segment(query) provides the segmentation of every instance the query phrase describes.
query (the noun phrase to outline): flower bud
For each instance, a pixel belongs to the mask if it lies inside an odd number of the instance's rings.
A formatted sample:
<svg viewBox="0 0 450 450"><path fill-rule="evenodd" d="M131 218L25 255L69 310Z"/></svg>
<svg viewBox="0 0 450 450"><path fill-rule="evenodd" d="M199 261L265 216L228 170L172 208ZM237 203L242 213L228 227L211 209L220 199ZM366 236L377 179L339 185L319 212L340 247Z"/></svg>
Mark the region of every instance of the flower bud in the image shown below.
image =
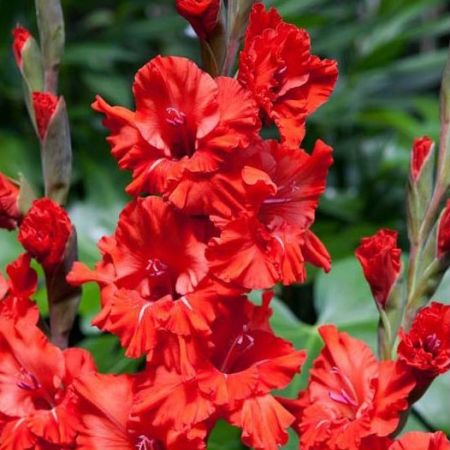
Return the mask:
<svg viewBox="0 0 450 450"><path fill-rule="evenodd" d="M44 198L34 201L31 208L25 216L20 226L18 238L21 243L28 253L41 263L44 268L48 270L62 262L68 241L72 233L72 225L69 217L65 210L53 201L47 198Z"/></svg>
<svg viewBox="0 0 450 450"><path fill-rule="evenodd" d="M428 160L432 154L432 150L434 143L428 136L422 136L424 137L414 139L411 159L410 172L411 179L415 183L417 182L422 172L423 167Z"/></svg>
<svg viewBox="0 0 450 450"><path fill-rule="evenodd" d="M0 228L11 230L15 229L18 225L21 215L19 211L18 202L19 194L20 190L18 185L6 177L4 174L0 173Z"/></svg>
<svg viewBox="0 0 450 450"><path fill-rule="evenodd" d="M370 286L373 295L380 308L385 309L391 292L400 273L401 267L401 251L397 246L397 238L398 234L396 231L385 229L380 229L374 236L363 238L355 253L362 267L366 279Z"/></svg>
<svg viewBox="0 0 450 450"><path fill-rule="evenodd" d="M450 254L450 199L446 204L445 208L442 212L438 222L437 247L437 256L439 260L446 255Z"/></svg>
<svg viewBox="0 0 450 450"><path fill-rule="evenodd" d="M20 26L16 26L12 31L13 37L13 51L17 66L22 69L23 63L23 59L22 52L24 47L27 42L32 36L30 32L25 28Z"/></svg>
<svg viewBox="0 0 450 450"><path fill-rule="evenodd" d="M176 6L178 13L188 21L191 25L200 39L205 40L211 35L218 23L218 19L220 6L220 0L176 0Z"/></svg>
<svg viewBox="0 0 450 450"><path fill-rule="evenodd" d="M37 130L41 143L42 162L44 175L45 189L45 195L59 203L64 203L69 189L71 173L72 155L70 136L69 124L65 102L63 97L57 97L49 92L33 92L33 104Z"/></svg>
<svg viewBox="0 0 450 450"><path fill-rule="evenodd" d="M32 97L33 105L39 138L43 141L46 136L50 121L51 121L56 109L58 102L58 98L50 92L33 92Z"/></svg>

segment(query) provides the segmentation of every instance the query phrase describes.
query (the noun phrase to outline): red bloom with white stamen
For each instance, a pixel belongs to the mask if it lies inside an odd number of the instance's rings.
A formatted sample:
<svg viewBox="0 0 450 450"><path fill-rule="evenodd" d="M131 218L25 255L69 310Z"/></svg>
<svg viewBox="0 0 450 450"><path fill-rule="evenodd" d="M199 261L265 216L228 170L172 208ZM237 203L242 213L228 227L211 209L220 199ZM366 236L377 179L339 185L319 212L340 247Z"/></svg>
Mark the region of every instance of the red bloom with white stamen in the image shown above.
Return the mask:
<svg viewBox="0 0 450 450"><path fill-rule="evenodd" d="M268 288L280 281L286 284L305 280L305 263L310 262L323 268L328 271L330 267L330 258L324 246L310 230L318 204L319 198L325 189L325 182L328 169L332 162L332 149L319 140L311 156L302 150L296 150L285 147L273 141L267 141L255 146L245 161L242 173L245 194L242 199L242 211L237 218L224 218L214 220L222 230L220 236L211 240L207 253L212 272L225 281L231 281L248 288Z"/></svg>
<svg viewBox="0 0 450 450"><path fill-rule="evenodd" d="M171 331L185 336L191 333L209 334L209 299L216 298L221 292L230 295L230 290L207 277L208 265L204 254L206 246L195 233L199 223L182 215L169 204L156 197L149 197L144 199L140 198L129 204L121 214L116 232L113 237L103 238L99 245L104 258L92 271L77 262L68 278L73 283L96 281L101 287L103 309L93 322L103 329L118 334L129 356L135 357L152 351L157 344L158 330Z"/></svg>
<svg viewBox="0 0 450 450"><path fill-rule="evenodd" d="M3 320L0 325L0 413L6 417L6 425L0 437L3 450L17 450L17 442L21 443L19 448L36 448L38 442L54 445L74 445L78 417L74 412L74 394L72 388L72 381L82 373L94 370L94 365L86 350L70 349L63 351L52 345L38 328L28 323L26 326Z"/></svg>
<svg viewBox="0 0 450 450"><path fill-rule="evenodd" d="M408 396L414 387L415 383L406 367L391 361L378 362L370 349L365 343L338 331L334 325L320 327L319 331L326 345L310 371L310 378L307 390L301 393L297 404L293 408L297 416L296 429L300 435L301 448L307 450L315 450L319 448L326 448L332 450L359 450L366 439L381 438L387 437L396 430L400 420L399 415L408 408Z"/></svg>
<svg viewBox="0 0 450 450"><path fill-rule="evenodd" d="M133 90L136 101L136 111L110 106L99 96L93 105L94 109L104 113L106 117L104 122L111 132L110 141L113 156L118 159L120 168L133 171L133 180L126 190L134 196L142 192L169 194L190 174L200 174L206 178L219 170L221 163L232 153L247 146L257 135L259 124L257 108L250 96L235 80L223 77L213 79L188 59L177 57L157 57L140 69L136 76ZM190 209L198 209L194 204Z"/></svg>

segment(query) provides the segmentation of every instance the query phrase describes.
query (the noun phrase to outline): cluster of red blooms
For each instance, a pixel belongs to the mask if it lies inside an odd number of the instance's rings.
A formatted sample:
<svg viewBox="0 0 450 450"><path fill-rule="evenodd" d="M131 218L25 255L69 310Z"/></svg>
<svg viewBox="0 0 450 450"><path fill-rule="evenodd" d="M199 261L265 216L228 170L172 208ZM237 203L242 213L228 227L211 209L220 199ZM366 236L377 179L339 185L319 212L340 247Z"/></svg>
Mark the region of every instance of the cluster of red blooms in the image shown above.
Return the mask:
<svg viewBox="0 0 450 450"><path fill-rule="evenodd" d="M393 437L420 386L418 380L431 380L450 368L450 308L436 303L419 313L411 330L402 334L397 361L378 361L367 345L330 326L319 328L325 346L311 368L309 384L296 401L275 396L274 391L286 387L301 368L307 355L276 335L269 325L271 292L266 290L258 307L246 297L251 289L270 289L278 282L286 284L304 281L306 262L330 270L330 255L310 228L332 159L332 148L318 140L311 155L299 147L305 134L305 119L331 96L337 77L337 63L311 55L308 33L284 22L275 10L256 3L251 13L237 78L212 77L182 57L156 57L139 70L134 81L135 111L110 105L98 96L92 107L104 114L112 152L120 167L133 173L126 191L134 197L121 213L115 234L101 239L98 246L102 257L93 270L76 262L67 280L76 286L94 280L100 287L102 308L93 323L102 330L117 335L129 358L146 357L145 370L133 375L107 375L98 373L88 352L77 348L61 350L52 344L38 327L39 313L32 299L38 279L29 262L33 258L47 270L61 263L73 229L66 211L48 198L37 200L23 216L18 209L19 188L4 176L0 178L0 226L19 229L19 239L26 252L7 268L8 279L0 278L0 450L35 449L205 450L208 434L220 418L242 429L242 442L258 450L274 450L286 442L291 425L299 435L302 450L450 449L450 444L443 434L411 433L394 442ZM396 238L384 231L380 242L366 242L360 252L377 301L382 302L399 266L399 251L388 244ZM190 21L200 37L206 36L217 13L219 1L177 1L178 10ZM37 93L33 96L40 137L44 136L56 104ZM275 123L280 140L265 140L259 135L263 125ZM17 61L25 41L22 32L14 45Z"/></svg>

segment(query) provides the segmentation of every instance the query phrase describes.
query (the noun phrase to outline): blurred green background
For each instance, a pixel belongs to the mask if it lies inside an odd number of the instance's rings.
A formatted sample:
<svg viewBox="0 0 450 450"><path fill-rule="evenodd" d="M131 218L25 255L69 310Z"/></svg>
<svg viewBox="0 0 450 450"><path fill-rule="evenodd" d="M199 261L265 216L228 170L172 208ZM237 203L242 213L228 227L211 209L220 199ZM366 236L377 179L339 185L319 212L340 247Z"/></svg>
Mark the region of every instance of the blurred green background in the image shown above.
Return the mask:
<svg viewBox="0 0 450 450"><path fill-rule="evenodd" d="M338 60L340 75L335 94L309 121L305 148L310 149L318 136L335 148L335 161L314 229L330 250L335 265L328 276L311 271L308 284L282 289L275 304L274 326L279 333L310 351L311 358L321 348L315 326L330 321L375 345L376 312L353 253L361 237L373 233L383 225L400 230L402 246L407 249L404 210L405 189L410 148L413 138L426 134L436 139L438 135L438 93L440 77L447 57L447 47L450 34L450 6L443 0L274 0L265 3L276 5L286 20L308 29L311 35L314 54ZM119 172L110 155L100 117L89 108L95 95L100 94L112 103L132 107L131 84L136 70L157 54L184 55L199 61L198 43L187 32L186 23L176 15L172 0L98 0L94 2L63 0L66 22L67 45L60 78L60 90L67 101L71 123L75 163L69 210L79 232L80 258L89 264L97 260L96 241L113 230L118 213L126 200L123 190L130 174ZM37 34L32 0L0 1L0 170L15 178L20 171L31 181L37 192L41 192L39 149L23 103L20 79L11 52L11 30L18 22ZM118 372L136 369L140 362L125 360L115 338L100 335L88 324L99 306L96 287L86 286L77 330L73 339L94 352L101 370ZM450 380L444 377L417 407L408 426L417 429L450 429L447 407L450 402ZM0 268L20 253L14 234L0 230ZM211 449L241 449L229 428L220 426L214 432L209 445ZM450 301L450 292L444 283L438 295L442 301ZM306 382L301 375L289 390L291 396ZM292 439L288 448L296 448ZM45 305L41 291L40 302Z"/></svg>

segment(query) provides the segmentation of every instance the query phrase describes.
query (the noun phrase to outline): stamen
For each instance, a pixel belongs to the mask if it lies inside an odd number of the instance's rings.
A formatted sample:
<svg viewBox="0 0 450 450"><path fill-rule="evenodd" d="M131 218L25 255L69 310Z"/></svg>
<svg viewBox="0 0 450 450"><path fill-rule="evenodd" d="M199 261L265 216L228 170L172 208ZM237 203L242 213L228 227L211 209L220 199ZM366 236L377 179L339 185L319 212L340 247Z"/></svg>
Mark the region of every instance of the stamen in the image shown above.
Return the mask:
<svg viewBox="0 0 450 450"><path fill-rule="evenodd" d="M146 270L150 272L149 276L153 277L157 277L163 275L167 271L168 267L167 265L157 258L153 259L149 259L146 268Z"/></svg>
<svg viewBox="0 0 450 450"><path fill-rule="evenodd" d="M150 439L146 436L144 435L140 435L137 439L135 446L136 450L157 450L160 448L156 441L154 439Z"/></svg>
<svg viewBox="0 0 450 450"><path fill-rule="evenodd" d="M177 127L180 126L184 125L186 121L186 115L182 112L173 107L169 107L167 108L166 109L166 122L173 126Z"/></svg>
<svg viewBox="0 0 450 450"><path fill-rule="evenodd" d="M334 391L330 391L329 393L329 397L333 400L337 402L345 405L356 406L358 405L355 400L351 398L345 390L341 389L340 393L338 393Z"/></svg>
<svg viewBox="0 0 450 450"><path fill-rule="evenodd" d="M21 380L17 381L16 385L21 389L25 390L30 392L40 390L42 386L41 385L35 375L30 372L28 372L24 369L21 369Z"/></svg>
<svg viewBox="0 0 450 450"><path fill-rule="evenodd" d="M424 341L424 349L430 353L434 353L438 351L442 343L435 333L433 333L433 334L426 337Z"/></svg>

